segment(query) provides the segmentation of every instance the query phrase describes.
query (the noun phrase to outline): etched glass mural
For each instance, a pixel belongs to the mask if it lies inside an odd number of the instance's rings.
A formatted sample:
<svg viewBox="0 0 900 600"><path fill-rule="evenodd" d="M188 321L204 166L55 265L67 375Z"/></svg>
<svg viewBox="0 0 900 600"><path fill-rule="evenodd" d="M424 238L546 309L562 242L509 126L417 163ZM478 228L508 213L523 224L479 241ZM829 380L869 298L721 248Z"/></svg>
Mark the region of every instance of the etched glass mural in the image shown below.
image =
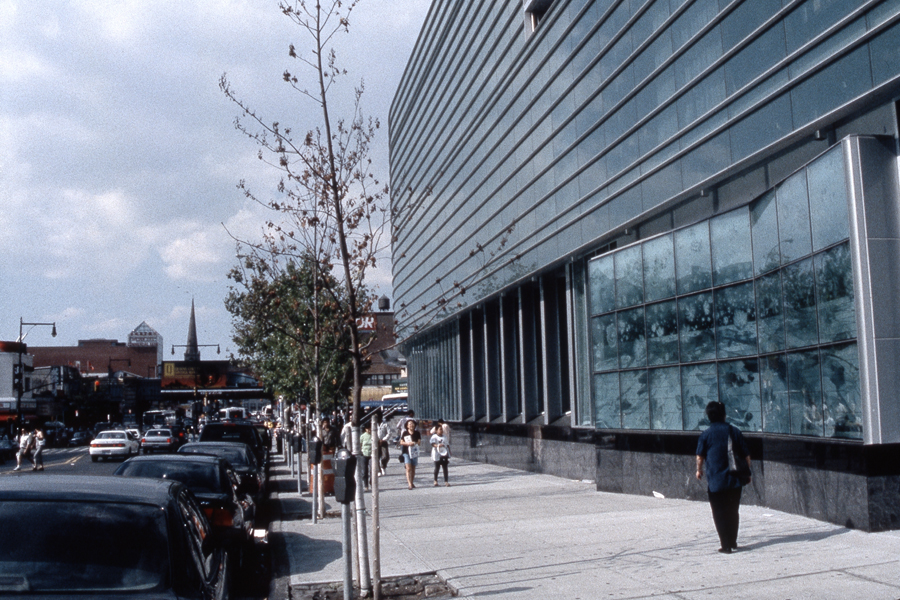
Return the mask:
<svg viewBox="0 0 900 600"><path fill-rule="evenodd" d="M613 429L698 430L708 425L704 412L707 402L720 398L726 405L728 421L744 430L806 436L862 438L862 424L855 304L849 232L848 194L842 147L837 146L746 206L718 215L711 219L616 250L588 262L593 382L593 426Z"/></svg>

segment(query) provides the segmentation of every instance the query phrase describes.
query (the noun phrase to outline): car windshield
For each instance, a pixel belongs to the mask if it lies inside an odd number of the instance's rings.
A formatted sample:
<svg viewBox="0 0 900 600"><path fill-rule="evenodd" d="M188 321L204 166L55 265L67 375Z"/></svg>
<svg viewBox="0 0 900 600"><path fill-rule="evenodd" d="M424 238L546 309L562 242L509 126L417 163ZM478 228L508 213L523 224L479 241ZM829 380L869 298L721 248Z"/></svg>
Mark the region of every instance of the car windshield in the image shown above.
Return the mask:
<svg viewBox="0 0 900 600"><path fill-rule="evenodd" d="M125 432L103 432L98 435L96 439L100 440L105 439L118 440L125 439Z"/></svg>
<svg viewBox="0 0 900 600"><path fill-rule="evenodd" d="M168 559L164 513L154 506L98 502L43 502L30 501L5 501L0 504L0 587L0 595L11 593L149 591L164 588L167 581Z"/></svg>
<svg viewBox="0 0 900 600"><path fill-rule="evenodd" d="M211 463L172 461L143 461L133 460L123 464L114 474L118 475L169 479L181 482L195 493L210 492L215 493L221 493L222 489L216 465Z"/></svg>

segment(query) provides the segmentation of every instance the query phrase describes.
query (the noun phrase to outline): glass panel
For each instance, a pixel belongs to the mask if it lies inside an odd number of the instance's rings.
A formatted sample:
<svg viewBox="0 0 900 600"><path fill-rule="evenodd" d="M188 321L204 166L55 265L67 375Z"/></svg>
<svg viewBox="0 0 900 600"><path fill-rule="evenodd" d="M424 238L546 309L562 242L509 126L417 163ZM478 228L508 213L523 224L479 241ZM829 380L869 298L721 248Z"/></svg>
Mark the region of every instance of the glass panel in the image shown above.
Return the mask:
<svg viewBox="0 0 900 600"><path fill-rule="evenodd" d="M757 308L757 319L759 346L759 353L765 353L784 350L785 345L782 286L780 272L776 272L760 278L756 282Z"/></svg>
<svg viewBox="0 0 900 600"><path fill-rule="evenodd" d="M609 314L601 317L596 317L591 320L592 329L593 369L597 371L606 371L618 369L617 338L615 314Z"/></svg>
<svg viewBox="0 0 900 600"><path fill-rule="evenodd" d="M819 363L819 354L817 350L793 353L787 354L788 377L788 392L790 401L791 421L791 434L823 436L823 426L821 378Z"/></svg>
<svg viewBox="0 0 900 600"><path fill-rule="evenodd" d="M589 275L591 314L599 314L611 311L615 308L615 298L614 265L613 256L609 255L595 259L589 262Z"/></svg>
<svg viewBox="0 0 900 600"><path fill-rule="evenodd" d="M704 222L675 232L675 251L677 282L677 288L679 295L711 287L710 241L709 237L708 222Z"/></svg>
<svg viewBox="0 0 900 600"><path fill-rule="evenodd" d="M814 257L816 273L817 302L819 323L819 334L821 343L831 342L856 338L857 333L851 259L849 243L844 243Z"/></svg>
<svg viewBox="0 0 900 600"><path fill-rule="evenodd" d="M644 294L644 302L650 302L675 296L675 268L673 242L673 237L670 233L647 242L643 246Z"/></svg>
<svg viewBox="0 0 900 600"><path fill-rule="evenodd" d="M750 205L754 267L754 273L758 275L767 272L780 266L781 262L778 233L777 211L774 191L770 191Z"/></svg>
<svg viewBox="0 0 900 600"><path fill-rule="evenodd" d="M725 404L727 413L727 420L740 429L750 431L759 431L761 427L761 409L758 359L753 358L744 360L725 362L718 364L719 400Z"/></svg>
<svg viewBox="0 0 900 600"><path fill-rule="evenodd" d="M784 355L779 354L759 359L760 365L761 401L762 410L763 430L772 433L790 433L790 408L788 395L787 372L787 365Z"/></svg>
<svg viewBox="0 0 900 600"><path fill-rule="evenodd" d="M646 366L647 362L647 352L644 317L644 307L617 313L619 353L619 368L626 368Z"/></svg>
<svg viewBox="0 0 900 600"><path fill-rule="evenodd" d="M710 233L712 253L712 276L714 285L721 285L738 281L752 277L752 251L748 213L748 209L745 207L711 219L710 224Z"/></svg>
<svg viewBox="0 0 900 600"><path fill-rule="evenodd" d="M634 306L642 302L643 297L642 257L641 246L639 244L615 253L616 298L617 308L623 308Z"/></svg>
<svg viewBox="0 0 900 600"><path fill-rule="evenodd" d="M818 342L815 288L812 258L783 268L783 282L786 340L788 349L813 345Z"/></svg>
<svg viewBox="0 0 900 600"><path fill-rule="evenodd" d="M649 371L649 397L651 421L650 425L652 429L675 430L682 430L682 405L680 367L670 367L659 369L653 369Z"/></svg>
<svg viewBox="0 0 900 600"><path fill-rule="evenodd" d="M620 428L619 378L618 373L606 373L593 376L594 420L595 428Z"/></svg>
<svg viewBox="0 0 900 600"><path fill-rule="evenodd" d="M808 176L809 197L812 231L813 249L816 251L849 238L849 219L846 180L841 146L838 146L810 165L807 170Z"/></svg>
<svg viewBox="0 0 900 600"><path fill-rule="evenodd" d="M678 362L679 356L678 324L676 302L674 300L646 306L646 320L648 364L653 365L671 364Z"/></svg>
<svg viewBox="0 0 900 600"><path fill-rule="evenodd" d="M805 256L811 253L811 240L809 211L805 170L801 171L787 179L777 190L777 197L782 265Z"/></svg>
<svg viewBox="0 0 900 600"><path fill-rule="evenodd" d="M572 288L575 312L574 324L575 348L575 364L582 365L587 363L591 354L590 343L590 336L587 319L586 276L587 266L584 261L576 261L571 268L573 283ZM576 370L576 379L577 421L579 426L588 426L592 425L591 412L591 404L588 400L590 385L590 370L580 366ZM445 398L449 395L445 393L441 395Z"/></svg>
<svg viewBox="0 0 900 600"><path fill-rule="evenodd" d="M726 64L726 75L727 93L731 95L759 75L769 67L780 61L785 55L784 29L782 23L778 22L730 59Z"/></svg>
<svg viewBox="0 0 900 600"><path fill-rule="evenodd" d="M705 408L709 401L718 400L718 382L715 362L706 364L683 366L681 372L684 430L697 430L710 424L705 414Z"/></svg>
<svg viewBox="0 0 900 600"><path fill-rule="evenodd" d="M622 415L622 427L629 429L649 429L649 399L647 381L648 375L646 370L620 372L621 405Z"/></svg>
<svg viewBox="0 0 900 600"><path fill-rule="evenodd" d="M703 293L678 300L680 352L683 363L715 358L715 335L713 301L713 293Z"/></svg>
<svg viewBox="0 0 900 600"><path fill-rule="evenodd" d="M717 349L719 358L745 356L757 353L756 304L753 281L716 290L715 294L716 330Z"/></svg>
<svg viewBox="0 0 900 600"><path fill-rule="evenodd" d="M860 393L859 364L857 343L821 349L824 401L825 436L862 439L862 413Z"/></svg>

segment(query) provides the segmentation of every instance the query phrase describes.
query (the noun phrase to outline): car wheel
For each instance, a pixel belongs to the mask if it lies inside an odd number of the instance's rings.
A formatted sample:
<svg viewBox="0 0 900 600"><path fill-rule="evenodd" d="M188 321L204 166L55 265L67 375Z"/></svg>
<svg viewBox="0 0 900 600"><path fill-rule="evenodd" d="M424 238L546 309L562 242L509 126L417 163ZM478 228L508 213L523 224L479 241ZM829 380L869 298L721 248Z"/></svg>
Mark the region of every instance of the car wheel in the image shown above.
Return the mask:
<svg viewBox="0 0 900 600"><path fill-rule="evenodd" d="M95 456L91 456L92 463L93 462L97 462L99 457Z"/></svg>

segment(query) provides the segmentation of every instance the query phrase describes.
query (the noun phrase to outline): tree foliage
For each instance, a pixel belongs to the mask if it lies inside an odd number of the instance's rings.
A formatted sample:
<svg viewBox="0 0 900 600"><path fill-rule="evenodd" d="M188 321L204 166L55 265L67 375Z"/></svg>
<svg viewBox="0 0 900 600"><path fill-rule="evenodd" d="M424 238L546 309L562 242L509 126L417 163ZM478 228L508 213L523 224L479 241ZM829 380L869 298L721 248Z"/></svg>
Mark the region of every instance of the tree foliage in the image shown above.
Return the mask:
<svg viewBox="0 0 900 600"><path fill-rule="evenodd" d="M321 395L321 411L329 411L349 396L352 370L349 353L345 352L350 340L340 318L339 304L332 300L315 303L317 269L309 257L300 260L286 259L282 264L251 254L239 256L240 264L227 273L232 282L225 304L233 318L234 339L240 361L252 368L270 392L292 399L300 398L309 401L316 397L315 390L317 379ZM313 352L317 346L321 352L317 362ZM340 291L332 280L330 287ZM331 278L327 273L319 277Z"/></svg>

